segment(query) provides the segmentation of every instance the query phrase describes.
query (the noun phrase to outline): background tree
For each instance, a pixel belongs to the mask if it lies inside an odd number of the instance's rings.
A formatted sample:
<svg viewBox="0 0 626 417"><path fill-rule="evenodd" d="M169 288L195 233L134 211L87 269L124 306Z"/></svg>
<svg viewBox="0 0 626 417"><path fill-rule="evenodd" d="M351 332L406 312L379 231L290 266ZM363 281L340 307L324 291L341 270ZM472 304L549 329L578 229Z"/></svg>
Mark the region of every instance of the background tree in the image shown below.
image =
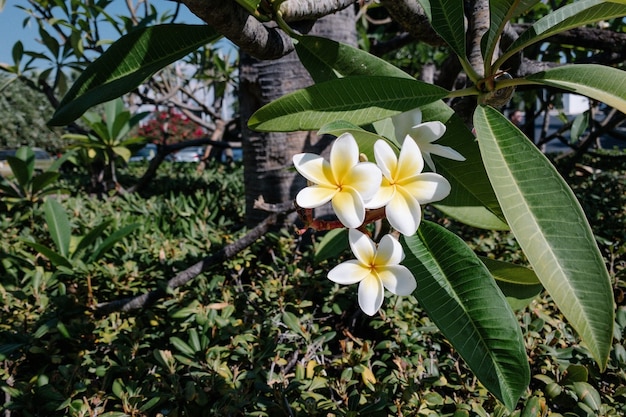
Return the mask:
<svg viewBox="0 0 626 417"><path fill-rule="evenodd" d="M0 132L0 148L17 148L21 146L41 147L52 153L58 153L66 147L67 142L60 138L59 129L50 129L46 124L48 116L55 110L47 100L42 100L42 95L38 92L20 82L16 82L4 74L0 74Z"/></svg>

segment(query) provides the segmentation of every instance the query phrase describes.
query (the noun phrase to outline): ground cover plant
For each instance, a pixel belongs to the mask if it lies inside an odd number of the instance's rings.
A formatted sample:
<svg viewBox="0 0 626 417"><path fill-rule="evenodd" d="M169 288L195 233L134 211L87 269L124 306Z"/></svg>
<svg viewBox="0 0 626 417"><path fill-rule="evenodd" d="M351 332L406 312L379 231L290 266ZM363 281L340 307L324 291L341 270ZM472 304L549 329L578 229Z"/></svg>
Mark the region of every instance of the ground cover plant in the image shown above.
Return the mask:
<svg viewBox="0 0 626 417"><path fill-rule="evenodd" d="M149 308L128 313L97 314L97 304L150 291L206 253L228 244L244 234L242 166L214 165L200 174L192 167L171 164L156 180L152 193L103 201L79 195L58 198L71 223L72 235L83 236L103 222L110 222L99 244L112 232L142 220L140 228L121 239L96 261L71 271L59 269L27 243L34 241L54 247L45 218L45 204L32 206L32 219L2 211L1 343L3 412L10 416L165 415L397 415L452 416L523 415L618 416L626 412L626 357L622 333L626 329L624 210L624 167L605 166L596 160L585 161L595 172L582 176L579 168L565 174L588 212L609 270L618 306L614 334L607 370L602 372L546 292L517 312L530 362L532 381L512 413L485 390L414 297L390 297L374 319L360 311L354 292L323 277L329 261L316 261L315 252L320 246L291 229L269 233L238 256L210 269ZM425 215L462 235L476 251L500 260L523 262L517 245L509 232L483 232L443 218L432 208ZM74 178L65 184L65 189L81 184ZM121 178L139 169L131 165Z"/></svg>

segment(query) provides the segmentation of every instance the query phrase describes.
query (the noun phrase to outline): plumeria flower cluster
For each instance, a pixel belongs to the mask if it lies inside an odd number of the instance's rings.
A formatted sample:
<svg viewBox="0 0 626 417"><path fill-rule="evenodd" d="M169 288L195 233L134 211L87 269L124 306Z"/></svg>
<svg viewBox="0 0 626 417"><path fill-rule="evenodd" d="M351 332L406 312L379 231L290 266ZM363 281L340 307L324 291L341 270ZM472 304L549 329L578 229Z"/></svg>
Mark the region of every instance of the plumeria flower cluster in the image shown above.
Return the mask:
<svg viewBox="0 0 626 417"><path fill-rule="evenodd" d="M382 209L391 226L399 232L408 236L416 233L422 216L421 205L441 200L450 193L450 184L445 178L436 173L431 154L462 161L463 157L451 148L433 143L445 133L445 125L439 122L421 123L421 111L415 110L392 117L397 141L402 145L398 156L387 142L382 139L373 144L376 163L361 161L358 144L352 134L344 133L335 140L331 149L329 162L319 155L308 153L297 154L293 158L295 168L312 184L297 193L296 202L301 208L314 209L330 202L340 222L349 229L349 244L356 258L338 265L329 272L328 276L332 281L342 284L359 283L358 298L361 309L368 315L374 315L381 308L385 288L395 295L409 295L416 289L416 280L408 269L399 263L405 258L402 246L391 234L383 236L378 245L358 229L363 226L367 210ZM423 172L425 161L433 172Z"/></svg>

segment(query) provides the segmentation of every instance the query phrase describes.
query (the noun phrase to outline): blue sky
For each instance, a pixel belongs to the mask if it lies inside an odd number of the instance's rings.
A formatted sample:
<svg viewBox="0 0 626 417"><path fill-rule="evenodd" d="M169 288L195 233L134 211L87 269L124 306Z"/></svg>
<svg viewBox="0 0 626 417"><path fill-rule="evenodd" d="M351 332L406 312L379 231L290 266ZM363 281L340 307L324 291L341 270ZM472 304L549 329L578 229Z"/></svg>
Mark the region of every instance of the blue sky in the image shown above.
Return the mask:
<svg viewBox="0 0 626 417"><path fill-rule="evenodd" d="M14 44L19 40L21 40L26 49L38 52L46 50L45 48L37 43L36 39L39 38L37 26L32 19L29 26L23 27L24 19L29 15L15 6L20 5L27 7L28 3L24 0L7 0L5 8L0 14L0 61L12 65L13 61L11 51ZM177 22L182 23L199 24L203 22L185 8L187 7L182 6L181 7ZM124 14L126 9L124 0L115 0L110 8L106 9L113 15L120 14ZM174 2L159 0L155 0L150 3L160 10L174 10L175 6ZM114 37L114 31L107 36Z"/></svg>

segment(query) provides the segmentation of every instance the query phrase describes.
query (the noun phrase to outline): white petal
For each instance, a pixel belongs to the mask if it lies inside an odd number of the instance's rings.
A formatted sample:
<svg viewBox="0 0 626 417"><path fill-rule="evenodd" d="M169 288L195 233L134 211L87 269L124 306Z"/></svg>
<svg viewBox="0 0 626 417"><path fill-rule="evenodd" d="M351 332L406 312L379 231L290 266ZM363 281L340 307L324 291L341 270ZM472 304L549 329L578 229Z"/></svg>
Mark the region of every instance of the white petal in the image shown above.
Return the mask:
<svg viewBox="0 0 626 417"><path fill-rule="evenodd" d="M352 251L358 261L362 263L366 267L368 267L373 263L376 251L376 244L365 234L356 229L349 229L349 243Z"/></svg>
<svg viewBox="0 0 626 417"><path fill-rule="evenodd" d="M296 202L300 207L307 208L315 208L323 205L330 201L337 194L338 190L335 188L331 188L323 186L315 185L314 186L310 186L303 189L296 195Z"/></svg>
<svg viewBox="0 0 626 417"><path fill-rule="evenodd" d="M461 154L450 147L437 144L430 144L427 148L428 152L431 154L437 155L441 157L458 161L464 161L465 159Z"/></svg>
<svg viewBox="0 0 626 417"><path fill-rule="evenodd" d="M417 287L416 281L409 269L402 265L395 265L377 270L378 276L385 288L394 294L404 296L412 294Z"/></svg>
<svg viewBox="0 0 626 417"><path fill-rule="evenodd" d="M417 144L409 137L407 137L402 146L398 160L398 166L395 175L395 179L398 181L404 178L411 177L422 172L424 165L422 154Z"/></svg>
<svg viewBox="0 0 626 417"><path fill-rule="evenodd" d="M433 171L431 172L436 172L436 167L432 158L430 154L431 153L424 149L424 151L422 154L424 161L428 167Z"/></svg>
<svg viewBox="0 0 626 417"><path fill-rule="evenodd" d="M396 193L385 209L388 220L392 227L393 227L401 233L407 236L414 235L418 228L421 220L421 208L419 202L414 198L408 194L402 188L397 188Z"/></svg>
<svg viewBox="0 0 626 417"><path fill-rule="evenodd" d="M330 164L335 181L336 182L343 182L343 179L359 161L359 150L358 145L351 133L344 133L336 139L332 146L330 153Z"/></svg>
<svg viewBox="0 0 626 417"><path fill-rule="evenodd" d="M384 288L381 280L374 275L370 274L360 282L358 290L358 299L361 309L367 314L371 316L377 313L382 305L384 294Z"/></svg>
<svg viewBox="0 0 626 417"><path fill-rule="evenodd" d="M335 182L332 176L330 165L321 156L310 153L301 153L293 156L293 162L296 170L308 180L316 184L328 185Z"/></svg>
<svg viewBox="0 0 626 417"><path fill-rule="evenodd" d="M383 236L378 245L378 249L376 253L376 257L374 262L376 266L387 266L400 264L404 257L404 253L400 242L389 234Z"/></svg>
<svg viewBox="0 0 626 417"><path fill-rule="evenodd" d="M352 169L345 177L342 185L345 187L350 187L356 190L364 201L371 199L376 193L380 187L382 179L382 173L376 164L369 162L364 162L356 165Z"/></svg>
<svg viewBox="0 0 626 417"><path fill-rule="evenodd" d="M339 284L348 285L359 282L371 273L370 269L365 267L359 262L355 260L349 260L338 265L329 271L328 276L330 280Z"/></svg>
<svg viewBox="0 0 626 417"><path fill-rule="evenodd" d="M374 152L376 163L382 172L382 175L389 179L392 179L392 176L396 169L398 161L398 158L395 153L391 147L386 141L382 140L378 140L374 145Z"/></svg>
<svg viewBox="0 0 626 417"><path fill-rule="evenodd" d="M421 123L422 117L421 109L417 108L406 112L401 113L392 117L392 122L394 126L395 131L396 139L401 143L409 132L412 127L417 125Z"/></svg>
<svg viewBox="0 0 626 417"><path fill-rule="evenodd" d="M451 190L450 183L441 175L434 173L422 173L402 183L402 189L415 198L420 204L424 204L441 200L448 196Z"/></svg>
<svg viewBox="0 0 626 417"><path fill-rule="evenodd" d="M446 130L446 126L441 122L437 121L433 121L420 124L411 128L409 134L419 145L435 141L440 138L444 135Z"/></svg>
<svg viewBox="0 0 626 417"><path fill-rule="evenodd" d="M376 194L369 200L366 203L365 207L369 209L375 209L380 208L386 205L393 197L395 190L395 186L390 186L388 180L383 179L382 183Z"/></svg>
<svg viewBox="0 0 626 417"><path fill-rule="evenodd" d="M362 224L365 218L365 210L364 203L361 196L352 187L343 187L342 191L336 193L332 199L332 206L335 213L342 224L349 228L357 228Z"/></svg>

